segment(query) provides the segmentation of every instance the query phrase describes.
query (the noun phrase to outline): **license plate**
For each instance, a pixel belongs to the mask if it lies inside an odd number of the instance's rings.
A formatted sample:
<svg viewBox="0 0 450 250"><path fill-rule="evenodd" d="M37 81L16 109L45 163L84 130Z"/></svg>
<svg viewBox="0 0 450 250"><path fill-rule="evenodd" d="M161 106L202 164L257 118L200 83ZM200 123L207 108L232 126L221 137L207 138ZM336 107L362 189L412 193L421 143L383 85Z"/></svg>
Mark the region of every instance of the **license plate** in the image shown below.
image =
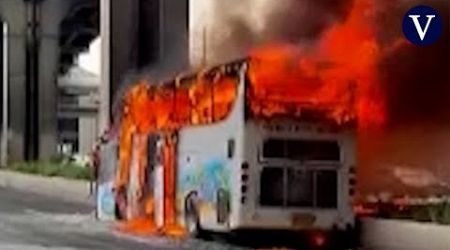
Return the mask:
<svg viewBox="0 0 450 250"><path fill-rule="evenodd" d="M293 228L294 227L298 228L309 227L313 225L316 219L317 218L313 215L312 214L296 213L297 214L293 214L291 220Z"/></svg>

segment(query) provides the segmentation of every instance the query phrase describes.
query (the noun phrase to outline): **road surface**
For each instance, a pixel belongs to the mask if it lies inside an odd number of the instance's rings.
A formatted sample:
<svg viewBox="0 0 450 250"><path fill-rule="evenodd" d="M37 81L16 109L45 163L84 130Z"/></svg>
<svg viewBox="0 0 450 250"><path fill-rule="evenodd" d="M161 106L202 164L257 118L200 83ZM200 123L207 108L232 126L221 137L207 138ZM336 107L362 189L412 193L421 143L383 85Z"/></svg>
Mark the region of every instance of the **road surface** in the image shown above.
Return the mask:
<svg viewBox="0 0 450 250"><path fill-rule="evenodd" d="M97 222L93 218L93 207L88 205L60 201L54 198L4 188L0 188L0 250L41 250L45 249L58 250L75 250L106 249L110 250L129 249L138 250L143 249L147 250L158 249L238 249L231 246L208 242L203 242L190 240L182 242L161 238L153 238L139 239L117 233L106 224Z"/></svg>
<svg viewBox="0 0 450 250"><path fill-rule="evenodd" d="M0 187L0 250L100 250L104 249L111 250L131 249L136 250L146 249L144 250L206 249L231 250L244 249L223 243L193 240L181 241L166 238L150 237L143 239L117 233L107 224L94 220L93 211L93 206L80 203L65 202L58 199ZM440 227L422 229L433 225L421 225L379 220L368 220L363 223L364 239L367 246L364 250L404 250L411 249L418 250L427 249L446 250L450 249L450 242L447 237L450 228ZM423 248L428 245L431 248Z"/></svg>
<svg viewBox="0 0 450 250"><path fill-rule="evenodd" d="M362 239L367 249L384 250L450 250L450 226L433 224L434 223L422 223L400 220L372 219L368 218L363 220L363 232Z"/></svg>

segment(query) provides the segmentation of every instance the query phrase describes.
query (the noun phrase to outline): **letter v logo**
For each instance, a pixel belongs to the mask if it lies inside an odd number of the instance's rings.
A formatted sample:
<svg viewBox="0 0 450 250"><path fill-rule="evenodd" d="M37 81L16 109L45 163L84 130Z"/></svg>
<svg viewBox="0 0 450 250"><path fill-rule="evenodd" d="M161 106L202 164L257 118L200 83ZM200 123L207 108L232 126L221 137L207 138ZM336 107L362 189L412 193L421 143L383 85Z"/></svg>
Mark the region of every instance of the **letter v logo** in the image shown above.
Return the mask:
<svg viewBox="0 0 450 250"><path fill-rule="evenodd" d="M442 34L443 26L442 19L438 12L429 6L417 6L409 10L404 17L403 22L403 31L406 38L413 43L420 46L424 46L429 45L437 41Z"/></svg>
<svg viewBox="0 0 450 250"><path fill-rule="evenodd" d="M436 17L435 15L427 15L425 16L429 19L428 20L424 29L424 31L422 28L419 22L419 19L420 15L409 15L409 16L413 21L416 29L419 35L421 40L423 41L428 30L432 19Z"/></svg>

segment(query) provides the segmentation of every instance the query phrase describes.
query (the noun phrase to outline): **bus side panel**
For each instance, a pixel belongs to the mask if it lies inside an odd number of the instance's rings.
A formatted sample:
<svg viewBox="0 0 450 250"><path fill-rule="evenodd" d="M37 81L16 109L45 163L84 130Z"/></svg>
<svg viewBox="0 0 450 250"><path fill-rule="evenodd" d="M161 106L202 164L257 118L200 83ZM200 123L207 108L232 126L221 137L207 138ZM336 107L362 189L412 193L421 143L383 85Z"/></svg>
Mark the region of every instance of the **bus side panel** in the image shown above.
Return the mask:
<svg viewBox="0 0 450 250"><path fill-rule="evenodd" d="M179 215L183 215L185 198L193 191L197 193L199 200L198 208L200 215L200 222L204 228L213 230L222 231L228 228L228 223L223 222L219 223L217 210L218 196L220 192L222 198L221 202L231 208L231 200L235 191L233 188L235 181L235 167L238 163L241 140L238 132L239 130L232 125L231 121L226 121L220 124L184 129L180 131L178 146L178 171L177 194L177 204Z"/></svg>
<svg viewBox="0 0 450 250"><path fill-rule="evenodd" d="M214 124L184 128L179 131L178 150L178 156L177 163L178 167L177 190L177 208L180 222L184 224L184 204L186 196L194 191L198 194L199 202L200 222L202 227L212 230L221 231L227 230L234 214L233 211L238 211L234 208L235 201L239 199L236 195L236 187L238 183L238 170L237 166L242 163L243 139L243 109L243 93L237 99L233 109L225 120ZM229 218L219 223L218 219L217 206L218 197L219 192L226 201L227 209L230 213Z"/></svg>

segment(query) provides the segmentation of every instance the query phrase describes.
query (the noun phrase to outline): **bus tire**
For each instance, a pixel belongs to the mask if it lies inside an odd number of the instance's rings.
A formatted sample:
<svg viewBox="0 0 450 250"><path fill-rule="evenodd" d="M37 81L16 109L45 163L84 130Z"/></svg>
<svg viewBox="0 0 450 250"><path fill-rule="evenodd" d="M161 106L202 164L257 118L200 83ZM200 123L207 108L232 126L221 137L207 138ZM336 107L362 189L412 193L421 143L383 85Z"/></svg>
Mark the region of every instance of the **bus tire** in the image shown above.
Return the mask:
<svg viewBox="0 0 450 250"><path fill-rule="evenodd" d="M332 241L334 249L343 249L343 250L359 248L358 239L359 241L359 236L354 227L353 227L349 225L345 228L347 229L336 230L332 230Z"/></svg>
<svg viewBox="0 0 450 250"><path fill-rule="evenodd" d="M200 238L202 235L203 230L201 228L200 221L197 204L197 196L195 192L193 192L187 196L185 200L185 206L184 217L186 230L189 236L193 238Z"/></svg>

